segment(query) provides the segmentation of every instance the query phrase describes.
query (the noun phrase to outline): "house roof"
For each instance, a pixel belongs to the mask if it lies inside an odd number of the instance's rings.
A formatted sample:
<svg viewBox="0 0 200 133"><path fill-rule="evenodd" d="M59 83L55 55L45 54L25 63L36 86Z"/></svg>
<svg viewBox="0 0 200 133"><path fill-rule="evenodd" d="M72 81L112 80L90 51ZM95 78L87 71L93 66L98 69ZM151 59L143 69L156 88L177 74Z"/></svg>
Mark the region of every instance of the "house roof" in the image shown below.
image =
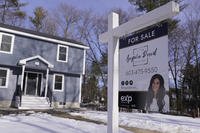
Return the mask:
<svg viewBox="0 0 200 133"><path fill-rule="evenodd" d="M60 37L51 35L44 33L39 32L28 29L18 27L5 24L0 23L0 31L2 31L15 34L25 36L32 38L36 38L36 39L48 41L61 44L70 45L76 47L84 48L85 49L89 49L89 47L84 45L83 43L76 41L72 39L67 39Z"/></svg>

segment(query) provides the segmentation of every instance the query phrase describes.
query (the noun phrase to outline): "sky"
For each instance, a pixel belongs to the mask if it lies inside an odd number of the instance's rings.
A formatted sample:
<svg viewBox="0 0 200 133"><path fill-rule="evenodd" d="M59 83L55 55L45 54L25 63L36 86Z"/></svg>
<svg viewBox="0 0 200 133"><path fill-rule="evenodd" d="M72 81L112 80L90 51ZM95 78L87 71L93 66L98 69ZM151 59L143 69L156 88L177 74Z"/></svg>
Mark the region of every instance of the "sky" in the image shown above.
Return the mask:
<svg viewBox="0 0 200 133"><path fill-rule="evenodd" d="M28 12L29 16L30 15L35 7L40 6L41 6L47 9L51 10L58 6L61 3L66 3L80 9L91 9L95 12L100 14L105 12L106 11L110 10L110 9L119 7L125 10L129 9L131 6L128 0L21 0L21 2L27 2L28 4L25 8L24 6L24 10Z"/></svg>
<svg viewBox="0 0 200 133"><path fill-rule="evenodd" d="M28 3L28 5L22 8L25 12L26 11L28 16L32 16L33 11L35 8L36 7L41 6L45 8L49 11L54 11L52 10L59 6L58 5L62 3L67 3L65 4L71 5L79 9L91 9L95 13L100 14L104 14L105 12L110 10L114 8L120 8L124 10L127 10L131 8L134 8L134 6L129 3L128 0L19 0L22 2ZM199 0L184 0L185 3L199 3ZM182 12L181 14L177 16L180 19L184 19L184 16ZM186 11L188 11L187 9Z"/></svg>

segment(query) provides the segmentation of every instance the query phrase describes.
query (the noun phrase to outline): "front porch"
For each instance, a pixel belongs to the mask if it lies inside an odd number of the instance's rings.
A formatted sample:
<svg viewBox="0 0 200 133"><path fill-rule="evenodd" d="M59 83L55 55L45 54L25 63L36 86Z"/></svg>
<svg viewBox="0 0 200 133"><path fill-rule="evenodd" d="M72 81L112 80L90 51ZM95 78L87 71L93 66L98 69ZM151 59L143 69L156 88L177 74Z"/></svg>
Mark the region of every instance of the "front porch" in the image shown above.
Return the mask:
<svg viewBox="0 0 200 133"><path fill-rule="evenodd" d="M53 69L53 65L51 64L41 56L38 55L36 56L24 59L19 61L19 65L23 66L22 67L21 79L20 92L21 92L20 95L18 107L20 109L46 109L50 108L51 104L50 105L51 97L47 96L48 89L49 75L49 71L52 67Z"/></svg>

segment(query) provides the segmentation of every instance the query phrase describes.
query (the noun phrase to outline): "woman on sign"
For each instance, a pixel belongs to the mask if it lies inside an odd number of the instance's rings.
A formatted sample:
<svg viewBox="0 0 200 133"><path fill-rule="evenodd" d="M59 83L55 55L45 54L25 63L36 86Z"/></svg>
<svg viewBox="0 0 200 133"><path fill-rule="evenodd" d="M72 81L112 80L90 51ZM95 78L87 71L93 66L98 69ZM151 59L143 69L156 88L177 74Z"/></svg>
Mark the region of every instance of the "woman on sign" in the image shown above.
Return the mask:
<svg viewBox="0 0 200 133"><path fill-rule="evenodd" d="M165 113L169 111L169 98L166 94L164 85L164 81L163 77L159 74L154 74L156 75L153 75L150 81L150 85L149 86L147 95L146 110L149 112L160 112Z"/></svg>

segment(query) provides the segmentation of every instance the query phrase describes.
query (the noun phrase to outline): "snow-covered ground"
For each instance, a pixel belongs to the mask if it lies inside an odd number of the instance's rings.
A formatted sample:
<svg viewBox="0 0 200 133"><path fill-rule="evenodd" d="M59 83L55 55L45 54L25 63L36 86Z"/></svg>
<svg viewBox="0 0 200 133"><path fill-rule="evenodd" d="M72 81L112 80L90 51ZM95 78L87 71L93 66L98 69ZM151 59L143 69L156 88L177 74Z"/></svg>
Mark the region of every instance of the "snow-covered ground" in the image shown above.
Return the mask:
<svg viewBox="0 0 200 133"><path fill-rule="evenodd" d="M106 133L106 126L104 125L100 125L92 123L80 121L78 121L71 119L61 118L49 115L50 114L40 113L34 113L26 117L26 115L25 114L15 115L1 116L0 119L0 132L3 133ZM120 133L130 133L130 132L120 129Z"/></svg>
<svg viewBox="0 0 200 133"><path fill-rule="evenodd" d="M155 130L160 131L166 133L200 133L200 118L193 118L181 116L175 116L160 114L155 114L133 113L124 113L120 112L119 118L120 116L119 124L124 126L131 127L135 127L145 129ZM90 111L86 111L82 112L76 113L75 112L70 115L82 116L82 117L94 120L105 122L107 121L107 114L106 112Z"/></svg>

